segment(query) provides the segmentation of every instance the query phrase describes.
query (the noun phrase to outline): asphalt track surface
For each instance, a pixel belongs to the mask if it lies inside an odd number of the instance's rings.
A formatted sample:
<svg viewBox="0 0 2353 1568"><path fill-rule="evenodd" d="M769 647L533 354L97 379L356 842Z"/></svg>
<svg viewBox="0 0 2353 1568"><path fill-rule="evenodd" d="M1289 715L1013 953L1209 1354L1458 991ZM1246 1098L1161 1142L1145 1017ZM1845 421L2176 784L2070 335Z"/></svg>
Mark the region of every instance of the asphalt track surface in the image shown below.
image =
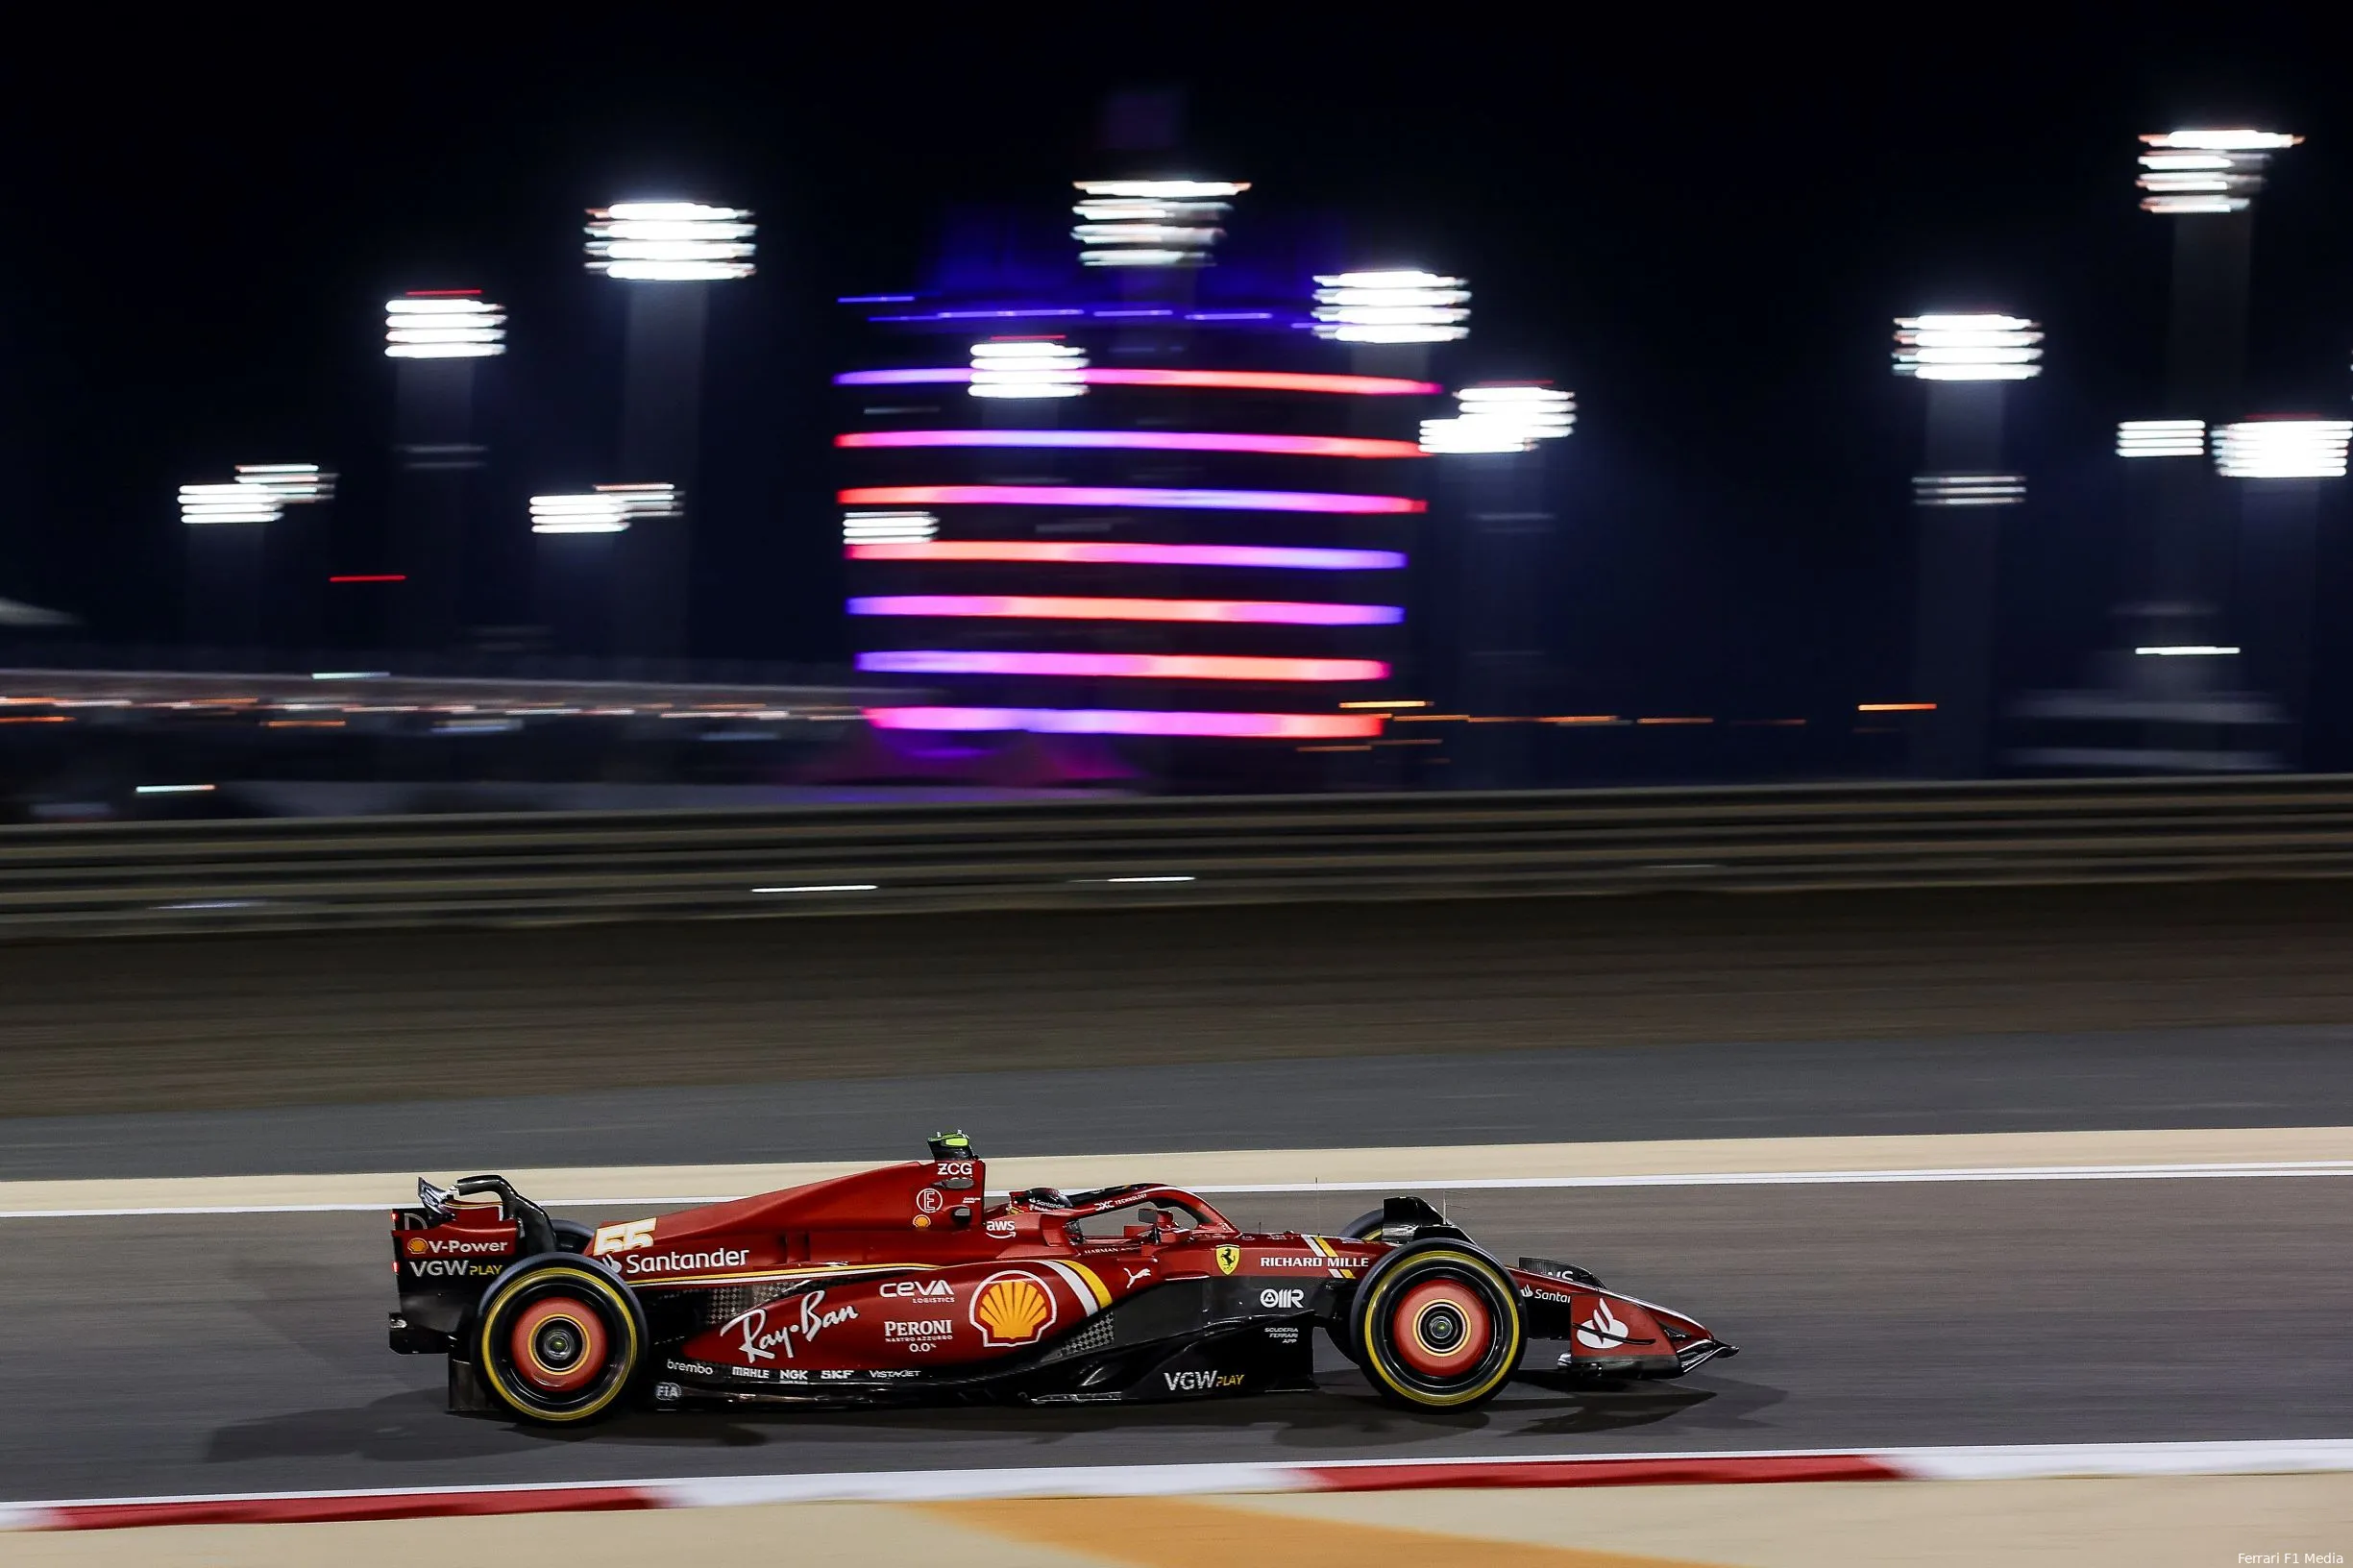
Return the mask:
<svg viewBox="0 0 2353 1568"><path fill-rule="evenodd" d="M0 1119L0 1180L392 1171L447 1174L499 1168L910 1158L933 1130L963 1128L992 1157L1224 1149L2353 1124L2353 1028L2316 1026L1759 1045L1752 1042L1217 1063L640 1089L535 1096Z"/></svg>
<svg viewBox="0 0 2353 1568"><path fill-rule="evenodd" d="M1824 898L1609 900L383 934L0 946L0 1180L906 1157L935 1126L963 1125L990 1155L1860 1134L2353 1124L2353 886ZM2353 1299L2353 1180L2259 1179L1465 1192L1452 1211L1497 1249L1576 1259L1625 1289L1687 1309L1749 1352L1679 1383L1573 1397L1530 1386L1465 1416L1393 1412L1336 1368L1325 1395L1100 1410L650 1414L562 1435L443 1414L439 1360L386 1351L387 1249L369 1213L0 1220L0 1497L17 1498L617 1479L658 1475L1312 1458L2343 1435ZM1264 1197L1232 1205L1244 1221L1330 1226L1357 1202Z"/></svg>
<svg viewBox="0 0 2353 1568"><path fill-rule="evenodd" d="M1353 1371L1331 1371L1324 1393L1120 1409L648 1413L560 1435L443 1413L439 1359L392 1357L382 1341L389 1288L383 1235L373 1216L296 1214L9 1222L0 1226L0 1494L12 1501L78 1496L597 1480L675 1475L1287 1458L2344 1435L2344 1390L2353 1375L2353 1215L2344 1178L1478 1192L1452 1199L1451 1214L1503 1253L1532 1250L1583 1262L1620 1287L1690 1310L1747 1351L1681 1382L1572 1396L1522 1384L1483 1412L1400 1413L1373 1402ZM1231 1205L1244 1223L1336 1224L1341 1204L1269 1197Z"/></svg>
<svg viewBox="0 0 2353 1568"><path fill-rule="evenodd" d="M1365 1059L1596 1046L1924 1040L2228 1027L2353 1025L2353 879L2338 882L1188 908L399 931L0 943L0 1115L71 1115L465 1098L1084 1067L1322 1060L1327 1083ZM1204 1075L1184 1092L1206 1098L1217 1080Z"/></svg>

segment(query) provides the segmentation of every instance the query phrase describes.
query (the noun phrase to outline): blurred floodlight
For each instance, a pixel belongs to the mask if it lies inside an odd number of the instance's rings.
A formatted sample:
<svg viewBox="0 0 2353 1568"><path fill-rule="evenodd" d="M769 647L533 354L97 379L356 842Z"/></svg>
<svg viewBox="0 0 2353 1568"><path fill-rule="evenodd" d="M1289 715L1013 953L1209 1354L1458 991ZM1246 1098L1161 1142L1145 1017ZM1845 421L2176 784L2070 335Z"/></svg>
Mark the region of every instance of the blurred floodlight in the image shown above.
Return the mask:
<svg viewBox="0 0 2353 1568"><path fill-rule="evenodd" d="M529 499L532 532L549 534L615 533L626 530L635 520L680 516L680 498L674 486L667 483L597 485L591 493L538 496Z"/></svg>
<svg viewBox="0 0 2353 1568"><path fill-rule="evenodd" d="M2153 645L2136 647L2133 651L2141 656L2190 657L2210 657L2238 655L2242 650L2240 647L2229 645Z"/></svg>
<svg viewBox="0 0 2353 1568"><path fill-rule="evenodd" d="M843 522L843 539L845 544L913 543L930 540L939 531L936 514L916 510L892 510L888 511L852 511L846 513Z"/></svg>
<svg viewBox="0 0 2353 1568"><path fill-rule="evenodd" d="M502 306L483 301L477 290L413 292L386 302L386 356L401 358L462 358L499 355L505 353L505 312Z"/></svg>
<svg viewBox="0 0 2353 1568"><path fill-rule="evenodd" d="M1464 280L1413 270L1317 275L1313 308L1314 331L1319 337L1343 342L1394 344L1454 341L1467 336L1470 294Z"/></svg>
<svg viewBox="0 0 2353 1568"><path fill-rule="evenodd" d="M2205 423L2193 419L2120 421L2118 427L2116 450L2118 455L2132 458L2201 456L2205 453Z"/></svg>
<svg viewBox="0 0 2353 1568"><path fill-rule="evenodd" d="M2353 440L2353 422L2339 420L2277 420L2253 421L2222 426L2216 433L2213 449L2218 471L2224 477L2238 478L2338 478L2346 476L2348 443Z"/></svg>
<svg viewBox="0 0 2353 1568"><path fill-rule="evenodd" d="M2303 138L2296 135L2243 129L2206 129L2144 135L2140 139L2154 148L2209 151L2276 151L2298 145Z"/></svg>
<svg viewBox="0 0 2353 1568"><path fill-rule="evenodd" d="M178 491L182 522L186 525L244 524L275 522L282 513L283 502L266 487L234 482L184 484Z"/></svg>
<svg viewBox="0 0 2353 1568"><path fill-rule="evenodd" d="M1163 267L1207 265L1212 248L1224 233L1220 223L1231 208L1230 198L1249 189L1248 183L1179 180L1164 181L1130 180L1079 182L1075 185L1084 197L1071 209L1079 220L1070 233L1081 247L1080 260L1087 266Z"/></svg>
<svg viewBox="0 0 2353 1568"><path fill-rule="evenodd" d="M336 475L322 471L317 464L238 464L234 470L236 483L263 489L284 505L316 503L333 500Z"/></svg>
<svg viewBox="0 0 2353 1568"><path fill-rule="evenodd" d="M2269 155L2301 142L2298 135L2247 129L2206 129L2145 135L2140 138L2147 149L2140 158L2139 187L2145 193L2140 206L2145 210L2163 215L2217 214L2243 210L2261 188Z"/></svg>
<svg viewBox="0 0 2353 1568"><path fill-rule="evenodd" d="M533 496L528 501L532 532L545 534L617 533L628 528L623 502L617 498L598 493Z"/></svg>
<svg viewBox="0 0 2353 1568"><path fill-rule="evenodd" d="M1897 318L1895 373L1932 380L2005 380L2029 379L2040 374L2043 333L2037 322L2000 314L1954 314Z"/></svg>
<svg viewBox="0 0 2353 1568"><path fill-rule="evenodd" d="M1456 417L1422 421L1421 450L1434 453L1478 453L1531 451L1537 441L1563 438L1572 431L1576 416L1573 393L1537 384L1475 385L1456 392L1459 412Z"/></svg>
<svg viewBox="0 0 2353 1568"><path fill-rule="evenodd" d="M973 397L1007 399L1068 398L1083 395L1087 391L1084 375L1090 362L1084 350L1054 338L998 338L971 345L971 373L967 391Z"/></svg>
<svg viewBox="0 0 2353 1568"><path fill-rule="evenodd" d="M752 275L755 229L749 210L687 202L635 202L589 211L587 267L624 281L678 282L732 280Z"/></svg>
<svg viewBox="0 0 2353 1568"><path fill-rule="evenodd" d="M2023 501L2027 489L2023 476L2012 474L1946 474L1916 476L1913 480L1915 504L1924 506L1980 506L2017 504Z"/></svg>

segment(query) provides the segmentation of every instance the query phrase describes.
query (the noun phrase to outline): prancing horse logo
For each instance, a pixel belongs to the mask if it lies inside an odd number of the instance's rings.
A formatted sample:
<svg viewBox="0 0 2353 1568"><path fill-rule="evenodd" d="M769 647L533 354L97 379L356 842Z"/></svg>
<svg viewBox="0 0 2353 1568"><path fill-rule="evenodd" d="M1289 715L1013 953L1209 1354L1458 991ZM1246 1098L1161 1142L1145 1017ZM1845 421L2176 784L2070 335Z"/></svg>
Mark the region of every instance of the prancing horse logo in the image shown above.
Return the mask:
<svg viewBox="0 0 2353 1568"><path fill-rule="evenodd" d="M1240 1258L1240 1248L1236 1245L1221 1245L1215 1248L1214 1256L1217 1267L1222 1275L1233 1275L1238 1267Z"/></svg>

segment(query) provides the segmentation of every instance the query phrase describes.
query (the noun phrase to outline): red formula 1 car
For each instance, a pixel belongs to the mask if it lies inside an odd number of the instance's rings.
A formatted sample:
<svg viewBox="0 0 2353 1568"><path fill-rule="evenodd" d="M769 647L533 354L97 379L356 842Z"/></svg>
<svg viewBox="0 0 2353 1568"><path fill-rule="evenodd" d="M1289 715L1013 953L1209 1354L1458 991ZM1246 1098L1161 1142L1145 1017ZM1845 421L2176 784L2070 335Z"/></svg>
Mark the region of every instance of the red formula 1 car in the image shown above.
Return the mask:
<svg viewBox="0 0 2353 1568"><path fill-rule="evenodd" d="M1411 1408L1460 1409L1485 1402L1517 1374L1558 1379L1674 1378L1736 1350L1686 1316L1606 1289L1585 1270L1538 1258L1503 1264L1419 1198L1395 1197L1336 1236L1241 1231L1196 1194L1149 1183L1070 1194L1038 1188L989 1202L983 1164L960 1134L934 1139L930 1158L712 1206L594 1227L552 1218L498 1176L475 1176L446 1190L419 1181L420 1205L392 1214L399 1304L389 1330L394 1351L447 1355L451 1408L553 1423L584 1422L635 1402L858 1404L1011 1400L1041 1404L1140 1402L1312 1387L1313 1330L1324 1330L1387 1401Z"/></svg>

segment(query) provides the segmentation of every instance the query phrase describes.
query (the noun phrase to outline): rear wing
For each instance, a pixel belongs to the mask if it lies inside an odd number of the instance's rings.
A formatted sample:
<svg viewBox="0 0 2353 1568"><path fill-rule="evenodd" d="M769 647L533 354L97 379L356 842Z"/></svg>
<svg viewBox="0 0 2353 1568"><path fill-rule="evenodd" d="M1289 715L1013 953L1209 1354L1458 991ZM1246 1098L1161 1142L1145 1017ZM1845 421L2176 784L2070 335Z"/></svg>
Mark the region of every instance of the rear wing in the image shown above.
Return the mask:
<svg viewBox="0 0 2353 1568"><path fill-rule="evenodd" d="M502 1217L518 1222L524 1256L558 1250L553 1224L543 1208L521 1194L504 1177L493 1173L464 1178L444 1188L422 1177L417 1182L419 1206L429 1225L447 1224L460 1199L484 1193L494 1194L499 1198Z"/></svg>

